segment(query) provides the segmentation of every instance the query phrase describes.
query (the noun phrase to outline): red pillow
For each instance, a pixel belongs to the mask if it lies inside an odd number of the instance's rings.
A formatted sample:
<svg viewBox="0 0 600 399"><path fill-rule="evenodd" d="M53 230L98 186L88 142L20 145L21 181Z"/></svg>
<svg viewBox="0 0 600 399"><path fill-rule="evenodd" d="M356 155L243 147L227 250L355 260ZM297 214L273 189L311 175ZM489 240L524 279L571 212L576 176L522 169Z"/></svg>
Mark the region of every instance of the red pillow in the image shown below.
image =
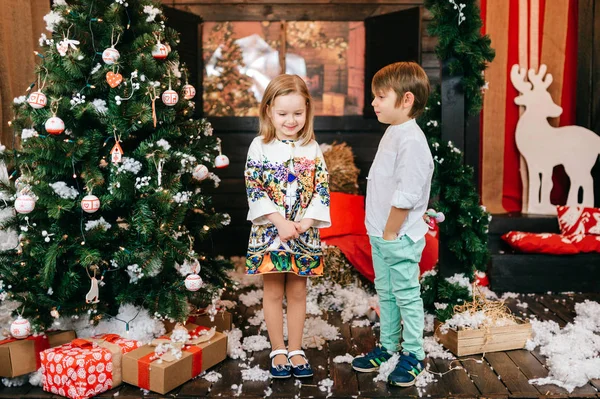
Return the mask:
<svg viewBox="0 0 600 399"><path fill-rule="evenodd" d="M366 235L365 218L365 197L361 195L348 194L337 192L330 192L330 205L331 227L320 229L320 235L321 239L331 237L355 234L362 235Z"/></svg>
<svg viewBox="0 0 600 399"><path fill-rule="evenodd" d="M522 252L531 253L540 253L560 255L567 254L575 254L579 252L576 246L572 243L570 239L562 235L547 233L531 233L515 231L510 231L501 237L514 249Z"/></svg>
<svg viewBox="0 0 600 399"><path fill-rule="evenodd" d="M583 253L596 252L600 252L600 235L575 235L568 237L571 241L579 251Z"/></svg>
<svg viewBox="0 0 600 399"><path fill-rule="evenodd" d="M600 208L569 206L557 206L558 221L562 234L567 235L572 235L591 234L600 235Z"/></svg>

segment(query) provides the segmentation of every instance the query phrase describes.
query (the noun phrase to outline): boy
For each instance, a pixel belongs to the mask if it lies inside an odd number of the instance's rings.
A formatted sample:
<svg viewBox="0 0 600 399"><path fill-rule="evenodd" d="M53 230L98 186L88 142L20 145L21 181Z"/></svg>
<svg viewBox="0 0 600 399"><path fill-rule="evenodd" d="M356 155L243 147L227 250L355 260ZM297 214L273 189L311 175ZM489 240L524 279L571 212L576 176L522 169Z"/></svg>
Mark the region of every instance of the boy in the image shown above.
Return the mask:
<svg viewBox="0 0 600 399"><path fill-rule="evenodd" d="M372 103L379 121L390 125L382 138L368 177L366 204L366 225L371 244L375 275L375 286L380 302L380 345L364 356L355 358L352 363L354 369L361 372L370 372L378 370L379 366L400 349L401 321L403 325L400 360L388 379L389 384L403 387L414 386L416 377L424 368L423 332L424 326L424 313L419 281L419 263L425 243L424 236L429 229L422 217L427 209L434 166L432 157L425 135L414 120L424 111L430 89L428 78L420 66L412 62L399 62L384 67L375 74L372 83L372 90L375 97Z"/></svg>

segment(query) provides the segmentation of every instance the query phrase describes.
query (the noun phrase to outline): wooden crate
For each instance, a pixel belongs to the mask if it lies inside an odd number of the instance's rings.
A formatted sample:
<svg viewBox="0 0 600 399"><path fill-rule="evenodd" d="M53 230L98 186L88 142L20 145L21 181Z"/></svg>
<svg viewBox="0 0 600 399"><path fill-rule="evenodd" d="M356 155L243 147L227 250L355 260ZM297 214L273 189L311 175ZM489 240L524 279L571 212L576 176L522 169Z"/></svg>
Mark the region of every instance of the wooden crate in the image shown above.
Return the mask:
<svg viewBox="0 0 600 399"><path fill-rule="evenodd" d="M458 331L450 328L446 334L441 333L439 329L441 323L436 320L434 324L435 330L435 335L444 346L457 356L463 356L475 354L518 349L522 349L525 345L526 341L530 338L532 330L531 323L518 319L519 324L510 326L494 327L488 329L468 330L464 330Z"/></svg>

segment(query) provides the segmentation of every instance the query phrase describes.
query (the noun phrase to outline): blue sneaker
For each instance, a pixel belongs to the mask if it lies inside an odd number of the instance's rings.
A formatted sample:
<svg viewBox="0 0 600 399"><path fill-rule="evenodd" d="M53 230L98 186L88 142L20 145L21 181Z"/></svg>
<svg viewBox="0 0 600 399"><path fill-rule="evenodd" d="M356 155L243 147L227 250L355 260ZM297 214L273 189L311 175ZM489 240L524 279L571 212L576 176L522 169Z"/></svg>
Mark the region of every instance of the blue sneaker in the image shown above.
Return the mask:
<svg viewBox="0 0 600 399"><path fill-rule="evenodd" d="M361 372L373 372L378 370L381 364L388 360L393 356L382 346L376 346L372 351L363 356L356 357L352 362L352 366L354 370Z"/></svg>
<svg viewBox="0 0 600 399"><path fill-rule="evenodd" d="M292 375L297 378L302 378L309 377L313 376L313 372L312 368L307 359L303 350L295 350L288 353L288 361L290 362L292 369ZM291 357L298 355L303 357L306 363L295 366L291 361Z"/></svg>
<svg viewBox="0 0 600 399"><path fill-rule="evenodd" d="M287 357L288 351L284 349L279 349L271 352L269 356L271 360L270 370L270 374L272 378L277 378L281 379L286 378L290 378L292 374L291 371L291 365L289 362L285 364L281 364L275 365L274 363L274 359L276 356L281 354Z"/></svg>
<svg viewBox="0 0 600 399"><path fill-rule="evenodd" d="M401 355L399 360L393 372L388 377L388 382L390 385L402 387L409 387L414 385L416 381L416 377L425 369L425 365L423 361L419 361L414 354L404 351Z"/></svg>

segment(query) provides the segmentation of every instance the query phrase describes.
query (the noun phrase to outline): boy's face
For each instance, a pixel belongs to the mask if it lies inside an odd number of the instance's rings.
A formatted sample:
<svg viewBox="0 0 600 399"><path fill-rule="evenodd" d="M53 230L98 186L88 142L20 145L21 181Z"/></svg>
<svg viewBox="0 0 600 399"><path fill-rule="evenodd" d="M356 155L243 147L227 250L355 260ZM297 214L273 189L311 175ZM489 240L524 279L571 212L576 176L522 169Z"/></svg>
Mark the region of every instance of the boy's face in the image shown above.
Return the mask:
<svg viewBox="0 0 600 399"><path fill-rule="evenodd" d="M394 90L390 89L385 90L381 90L374 93L374 97L372 104L378 119L382 123L395 125L400 124L410 119L408 115L412 106L412 101L409 107L405 98L403 100L400 106L396 108L397 96ZM408 96L406 95L410 93L405 93L404 97Z"/></svg>
<svg viewBox="0 0 600 399"><path fill-rule="evenodd" d="M269 107L269 115L275 128L277 138L281 140L292 139L298 139L298 135L305 125L306 121L306 103L304 98L300 95L295 93L276 97L271 107Z"/></svg>

